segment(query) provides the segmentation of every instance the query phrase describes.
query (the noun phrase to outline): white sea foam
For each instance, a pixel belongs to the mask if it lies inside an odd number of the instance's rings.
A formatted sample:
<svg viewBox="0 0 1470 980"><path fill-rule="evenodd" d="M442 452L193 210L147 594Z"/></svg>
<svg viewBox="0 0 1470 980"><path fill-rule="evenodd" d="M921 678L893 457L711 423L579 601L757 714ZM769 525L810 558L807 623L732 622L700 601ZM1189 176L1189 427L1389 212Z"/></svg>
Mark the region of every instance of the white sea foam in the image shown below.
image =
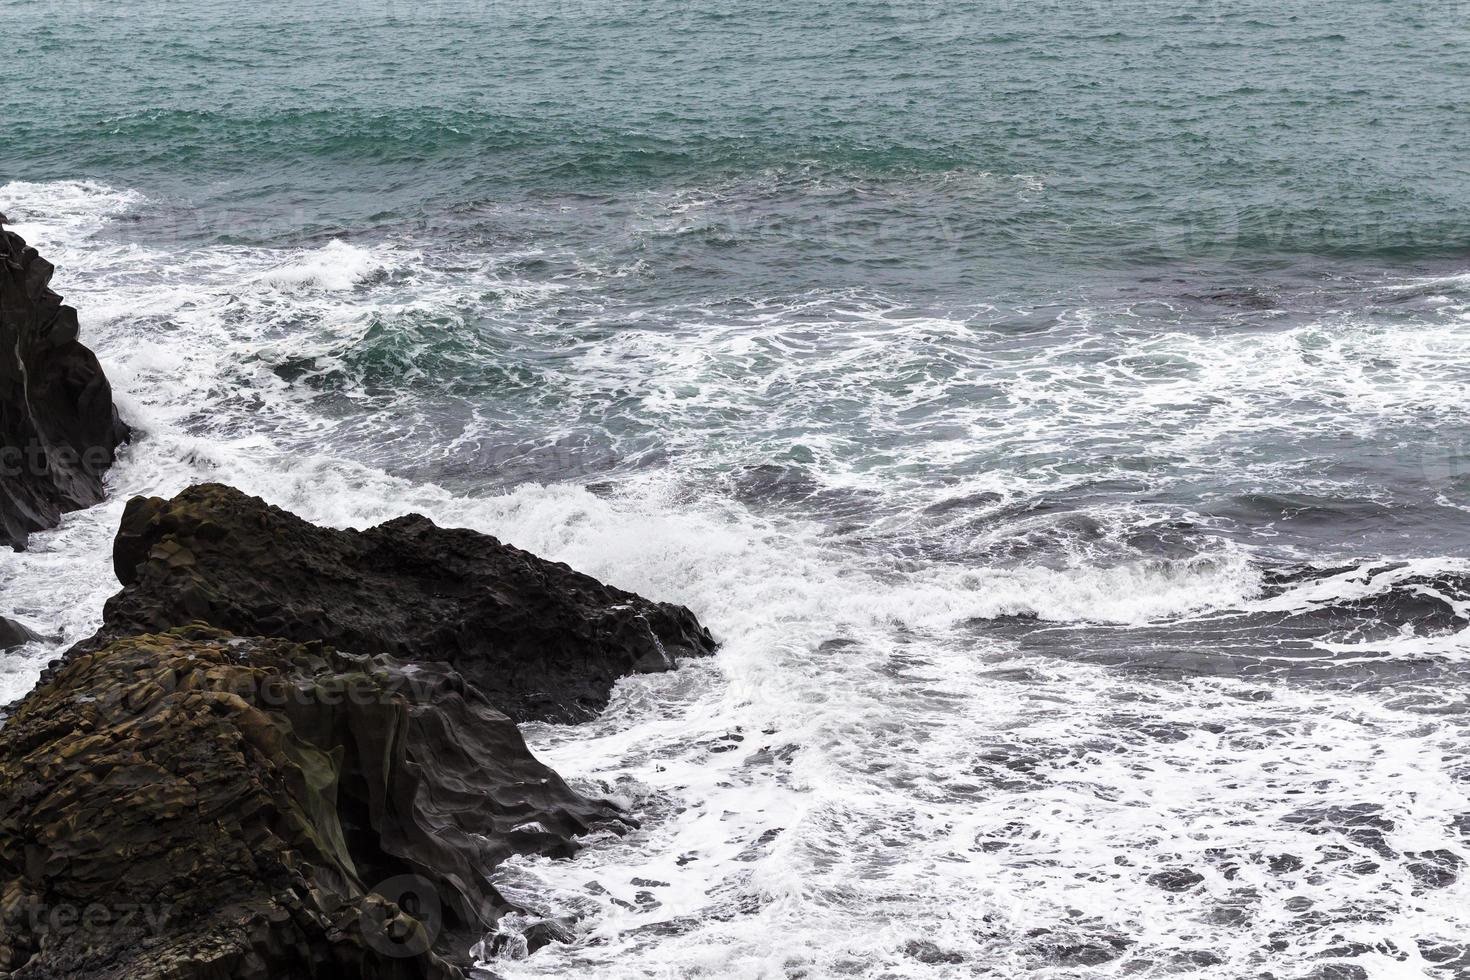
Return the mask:
<svg viewBox="0 0 1470 980"><path fill-rule="evenodd" d="M1465 942L1467 881L1433 873L1470 857L1452 822L1469 811L1464 740L1449 689L1340 690L1272 678L1176 678L1024 653L972 622L1008 616L1131 627L1228 612L1283 613L1361 597L1458 567L1439 560L1319 578L1267 598L1249 551L1209 536L1182 557L1128 551L1128 534L1180 515L1140 504L1092 508L1093 524L1048 543L1044 563L979 561L1010 538L1050 530L1045 511L1006 517L1030 493L1081 487L1100 476L1069 470L1065 454L1093 454L1104 477L1136 475L1141 455L1169 457L1194 474L1237 464L1233 440L1311 425L1365 432L1418 412L1436 417L1458 409L1444 350L1463 352L1464 338L1435 321L1406 332L1348 321L1218 336L1111 329L1096 312L1068 313L1045 349L978 343L987 321L897 315L891 305L855 295L773 303L737 320L725 310L689 310L615 331L592 316L574 338L525 319L515 344L554 344L566 363L542 376L570 405L628 403L665 430L670 456L690 464L647 472L595 493L572 482L471 495L389 473L374 459L333 449L359 413L375 426L418 425L345 369L372 331L394 325L414 367L413 316L521 310L545 283L517 283L494 258L461 257L454 273L437 273L425 243L177 250L111 243L99 231L139 199L94 184L0 187L0 210L25 214L32 240L56 261L140 437L110 476L114 497L0 561L0 591L18 614L73 641L93 630L114 583L107 554L124 499L135 493L170 494L197 480L227 481L324 524L363 527L411 510L487 532L645 594L690 605L724 642L718 657L622 683L607 714L586 726L527 726L534 749L563 774L632 805L645 824L629 837L597 841L575 861L517 860L496 876L507 895L552 913L578 912L579 943L493 966L507 978L1108 976L1295 977L1347 957L1374 978L1435 977L1419 941ZM798 432L821 493L913 492L919 505L944 505L936 528L915 528L903 513L842 534L806 512L780 513L708 492L697 471L769 452L748 442L763 433ZM0 696L20 694L56 643L5 658ZM857 412L880 457L861 459L852 432L825 426L823 405ZM957 474L937 488L913 477L924 466ZM941 559L898 546L920 534ZM965 469L977 446L997 464ZM340 388L308 385L337 370Z"/></svg>
<svg viewBox="0 0 1470 980"><path fill-rule="evenodd" d="M115 189L92 181L27 182L12 181L0 186L0 206L16 232L23 236L40 242L75 241L99 230L115 217L125 213L142 202L145 197L136 191Z"/></svg>
<svg viewBox="0 0 1470 980"><path fill-rule="evenodd" d="M1416 297L1433 299L1442 302L1451 302L1450 297L1470 290L1470 273L1452 274L1454 275L1416 278L1406 283L1390 286L1388 290L1391 295L1406 298Z"/></svg>
<svg viewBox="0 0 1470 980"><path fill-rule="evenodd" d="M689 453L747 456L759 433L728 439L730 420L748 412L760 415L772 455L791 451L791 432L801 432L799 449L829 482L926 494L936 489L922 474L951 470L983 472L1024 496L1087 481L1138 479L1138 475L1207 473L1225 480L1299 467L1315 441L1372 439L1403 425L1450 433L1467 416L1461 392L1470 381L1470 335L1455 317L1387 324L1338 314L1281 329L1139 330L1126 315L1087 309L1068 310L1046 333L1008 341L1002 326L1015 312L982 309L964 317L915 316L872 297L827 295L804 302L781 301L735 315L724 309L682 309L650 328L594 332L566 379L571 389L588 397L615 384L632 393L641 412L679 420L669 433ZM1434 437L1404 451L1404 462L1449 474L1460 457ZM1279 460L1261 459L1262 446L1276 447ZM1290 474L1308 488L1312 473Z"/></svg>
<svg viewBox="0 0 1470 980"><path fill-rule="evenodd" d="M596 848L578 862L522 861L501 878L507 891L555 909L584 909L585 945L494 967L512 977L555 976L580 969L611 977L943 976L1124 973L1256 976L1307 961L1337 940L1392 943L1423 971L1417 948L1402 949L1405 926L1454 928L1461 886L1401 904L1417 882L1403 860L1386 860L1322 812L1381 806L1394 853L1441 847L1444 822L1468 801L1440 752L1462 761L1456 734L1373 698L1212 678L1171 684L1080 664L1015 658L944 623L970 612L944 583L890 589L884 579L837 566L786 536L770 542L718 537L717 579L684 596L722 629L726 643L717 662L627 684L610 714L589 727L532 731L537 750L562 771L615 781L653 816L646 831ZM640 564L628 546L649 536L636 525L627 538L610 526L583 555L618 554L622 568ZM1171 893L1152 876L1186 868L1202 876L1197 886ZM1320 929L1293 928L1310 913L1323 919ZM822 646L834 634L852 645Z"/></svg>
<svg viewBox="0 0 1470 980"><path fill-rule="evenodd" d="M1382 595L1415 579L1432 579L1447 575L1465 575L1470 572L1470 560L1435 558L1388 563L1366 563L1327 574L1308 578L1275 596L1252 603L1251 610L1266 612L1286 612L1302 610L1325 604L1341 604ZM1441 593L1434 593L1461 618L1470 619L1470 604ZM1420 585L1414 590L1429 595L1432 588Z"/></svg>
<svg viewBox="0 0 1470 980"><path fill-rule="evenodd" d="M389 255L386 250L361 247L335 239L320 248L298 251L280 264L259 275L257 282L294 292L317 288L335 291L347 290L373 275L384 273L400 262L411 262L417 257L412 254Z"/></svg>

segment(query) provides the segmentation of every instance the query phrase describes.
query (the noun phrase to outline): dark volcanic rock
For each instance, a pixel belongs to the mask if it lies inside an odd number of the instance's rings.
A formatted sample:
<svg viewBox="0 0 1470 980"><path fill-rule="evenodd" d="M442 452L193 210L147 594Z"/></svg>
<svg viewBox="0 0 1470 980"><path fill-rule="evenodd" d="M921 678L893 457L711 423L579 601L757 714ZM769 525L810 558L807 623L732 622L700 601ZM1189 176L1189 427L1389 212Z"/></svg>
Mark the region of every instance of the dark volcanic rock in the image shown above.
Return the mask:
<svg viewBox="0 0 1470 980"><path fill-rule="evenodd" d="M492 868L512 855L570 856L588 830L629 826L615 806L581 797L531 756L511 717L577 719L602 707L615 680L627 672L669 669L678 655L709 652L714 643L687 609L645 600L471 531L439 529L423 517L406 517L364 532L323 530L228 487L206 485L167 500L130 501L114 549L123 590L106 604L104 629L53 664L0 728L0 976L26 980L260 980L307 977L353 980L451 980L462 976L472 946L494 933L528 950L571 935L559 919L525 923L487 882Z"/></svg>
<svg viewBox="0 0 1470 980"><path fill-rule="evenodd" d="M24 625L4 617L0 617L0 649L7 649L39 639L38 635Z"/></svg>
<svg viewBox="0 0 1470 980"><path fill-rule="evenodd" d="M297 641L321 640L358 653L385 653L416 662L448 662L514 720L582 721L604 708L615 680L630 673L668 671L678 657L711 652L716 644L690 611L680 606L649 601L470 530L440 528L422 516L406 516L363 532L322 529L224 485L201 485L170 499L136 498L128 504L114 552L117 575L126 588L106 603L104 638L151 632L200 621L243 635L279 636Z"/></svg>
<svg viewBox="0 0 1470 980"><path fill-rule="evenodd" d="M613 806L580 797L530 755L514 724L446 667L343 654L321 645L236 637L201 625L74 650L50 668L0 731L0 974L23 980L263 980L290 977L402 979L459 977L465 951L492 927L504 908L484 873L512 853L570 854L574 835L619 819Z"/></svg>
<svg viewBox="0 0 1470 980"><path fill-rule="evenodd" d="M77 315L48 285L54 268L18 236L0 227L0 543L22 549L30 532L55 526L63 513L91 506L104 498L103 476L129 432L116 415L109 384L92 352L79 342Z"/></svg>

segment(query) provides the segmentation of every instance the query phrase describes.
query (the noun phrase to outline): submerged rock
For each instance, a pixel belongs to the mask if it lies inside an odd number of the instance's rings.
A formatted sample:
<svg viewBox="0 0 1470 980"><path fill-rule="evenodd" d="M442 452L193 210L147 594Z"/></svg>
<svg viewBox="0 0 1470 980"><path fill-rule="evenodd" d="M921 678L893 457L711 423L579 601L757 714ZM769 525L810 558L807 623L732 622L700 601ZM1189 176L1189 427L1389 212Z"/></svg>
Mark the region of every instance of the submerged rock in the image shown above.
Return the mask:
<svg viewBox="0 0 1470 980"><path fill-rule="evenodd" d="M321 644L239 638L203 625L77 648L50 668L0 731L0 975L39 979L85 977L95 980L265 980L276 977L447 978L460 976L464 952L493 927L505 907L484 876L495 864L514 854L567 855L578 847L573 838L600 824L618 827L616 808L578 795L530 755L515 725L447 667L341 653Z"/></svg>
<svg viewBox="0 0 1470 980"><path fill-rule="evenodd" d="M104 496L103 477L129 433L116 413L109 384L94 354L79 342L77 312L48 287L54 268L19 236L0 228L0 544L23 549L30 533L57 525L62 514L97 504Z"/></svg>
<svg viewBox="0 0 1470 980"><path fill-rule="evenodd" d="M39 635L22 624L4 617L0 617L0 649L9 649L39 639Z"/></svg>
<svg viewBox="0 0 1470 980"><path fill-rule="evenodd" d="M593 716L607 704L613 684L623 675L670 670L678 657L711 653L715 642L687 608L644 599L471 530L439 528L423 516L406 516L366 531L323 529L227 486L201 484L171 499L136 498L127 505L114 553L117 574L125 589L106 603L104 638L161 630L198 620L243 635L279 636L300 642L319 640L359 653L386 653L419 663L446 662L481 689L495 706L516 720L578 721Z"/></svg>

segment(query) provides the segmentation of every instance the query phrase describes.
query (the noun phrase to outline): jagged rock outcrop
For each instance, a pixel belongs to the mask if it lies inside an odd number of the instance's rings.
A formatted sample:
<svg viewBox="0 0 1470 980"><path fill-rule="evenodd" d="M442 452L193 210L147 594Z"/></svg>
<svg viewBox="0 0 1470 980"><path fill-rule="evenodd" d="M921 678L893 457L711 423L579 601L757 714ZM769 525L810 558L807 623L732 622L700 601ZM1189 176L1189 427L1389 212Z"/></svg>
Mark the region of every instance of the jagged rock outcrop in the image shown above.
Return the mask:
<svg viewBox="0 0 1470 980"><path fill-rule="evenodd" d="M230 488L206 484L167 500L130 501L115 547L115 565L125 588L106 604L104 628L53 663L0 727L0 978L123 980L458 980L480 941L529 949L570 936L560 921L524 922L487 881L494 868L512 855L570 856L587 832L631 825L615 805L581 796L531 755L504 706L521 718L581 718L602 706L615 679L628 671L668 669L678 655L708 652L714 643L687 609L645 600L472 531L439 529L423 517L407 517L364 532L324 530Z"/></svg>
<svg viewBox="0 0 1470 980"><path fill-rule="evenodd" d="M0 544L23 549L30 533L57 525L62 514L101 502L104 494L103 477L129 433L115 410L110 385L93 353L79 342L77 312L48 287L54 267L17 235L3 229L6 219L0 214Z"/></svg>
<svg viewBox="0 0 1470 980"><path fill-rule="evenodd" d="M298 641L320 640L357 653L386 653L418 663L448 662L514 720L585 720L605 706L615 680L631 673L670 670L678 657L711 652L716 644L688 609L647 600L470 530L440 528L422 516L406 516L363 532L323 529L229 487L202 484L171 499L136 498L128 504L115 545L115 569L125 589L106 603L104 638L157 631L199 620L242 635L278 636Z"/></svg>
<svg viewBox="0 0 1470 980"><path fill-rule="evenodd" d="M0 731L0 975L23 980L267 980L290 977L448 980L459 976L468 948L491 928L503 905L483 875L510 854L570 854L576 836L599 824L618 826L615 807L581 797L530 755L514 724L445 666L343 654L321 644L242 638L200 625L78 647L49 669Z"/></svg>

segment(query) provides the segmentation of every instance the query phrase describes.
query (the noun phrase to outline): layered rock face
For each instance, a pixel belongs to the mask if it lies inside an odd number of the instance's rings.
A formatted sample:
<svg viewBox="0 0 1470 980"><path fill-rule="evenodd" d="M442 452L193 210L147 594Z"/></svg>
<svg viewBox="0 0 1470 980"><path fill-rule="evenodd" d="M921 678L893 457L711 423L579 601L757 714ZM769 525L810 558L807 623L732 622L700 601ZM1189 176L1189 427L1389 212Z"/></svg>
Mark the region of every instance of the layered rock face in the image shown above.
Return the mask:
<svg viewBox="0 0 1470 980"><path fill-rule="evenodd" d="M441 529L422 516L404 517L363 532L322 529L229 487L203 484L168 500L137 498L128 505L115 546L116 571L126 588L106 604L106 636L158 631L199 620L236 633L322 641L359 653L387 653L414 662L448 662L514 720L578 721L593 716L607 703L613 685L622 675L670 670L677 657L711 653L715 642L686 608L644 599L470 530Z"/></svg>
<svg viewBox="0 0 1470 980"><path fill-rule="evenodd" d="M388 980L459 977L470 946L491 927L503 906L484 874L509 854L570 854L574 836L621 819L612 805L582 798L529 754L514 724L446 667L343 654L316 643L240 638L201 625L75 651L48 671L0 732L0 976L118 980L197 978L361 977Z"/></svg>
<svg viewBox="0 0 1470 980"><path fill-rule="evenodd" d="M3 229L4 217L0 215L0 543L22 549L30 533L56 525L62 514L98 503L104 496L103 475L115 460L116 450L130 435L114 409L111 388L94 354L79 342L77 313L48 287L54 268L19 236Z"/></svg>

